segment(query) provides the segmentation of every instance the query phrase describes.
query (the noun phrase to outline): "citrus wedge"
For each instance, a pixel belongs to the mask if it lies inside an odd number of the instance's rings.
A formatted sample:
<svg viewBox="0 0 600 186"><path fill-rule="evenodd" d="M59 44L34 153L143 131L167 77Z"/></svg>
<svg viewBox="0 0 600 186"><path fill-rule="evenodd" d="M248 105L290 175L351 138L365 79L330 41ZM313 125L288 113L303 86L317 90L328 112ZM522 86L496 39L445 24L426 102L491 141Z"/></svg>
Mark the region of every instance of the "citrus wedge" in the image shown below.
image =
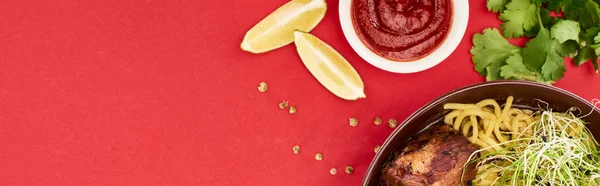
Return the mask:
<svg viewBox="0 0 600 186"><path fill-rule="evenodd" d="M262 20L247 32L241 44L242 50L254 53L263 53L290 44L294 39L293 31L298 30L308 32L312 30L324 17L327 7L325 0L292 0L279 8Z"/></svg>
<svg viewBox="0 0 600 186"><path fill-rule="evenodd" d="M340 98L348 100L355 100L359 98L365 98L364 85L359 75L349 62L329 45L311 34L299 31L294 32L295 40L295 44L300 57L307 68L318 81L327 89Z"/></svg>

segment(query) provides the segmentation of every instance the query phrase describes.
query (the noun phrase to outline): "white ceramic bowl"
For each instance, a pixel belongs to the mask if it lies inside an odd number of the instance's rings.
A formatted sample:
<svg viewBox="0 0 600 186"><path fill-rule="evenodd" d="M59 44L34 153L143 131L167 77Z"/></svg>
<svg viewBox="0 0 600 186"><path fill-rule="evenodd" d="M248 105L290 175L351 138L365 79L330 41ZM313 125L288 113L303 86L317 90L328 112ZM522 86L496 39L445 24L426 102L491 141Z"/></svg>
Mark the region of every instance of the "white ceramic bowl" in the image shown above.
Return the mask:
<svg viewBox="0 0 600 186"><path fill-rule="evenodd" d="M420 59L407 62L398 62L387 59L378 55L365 46L359 38L354 28L352 19L351 6L351 0L339 0L339 14L341 25L344 35L355 52L365 60L374 66L390 72L401 73L410 73L419 72L430 68L440 63L444 60L456 49L463 37L467 27L469 16L469 5L468 0L452 0L453 10L453 17L449 32L446 39L444 41L438 48L428 55Z"/></svg>

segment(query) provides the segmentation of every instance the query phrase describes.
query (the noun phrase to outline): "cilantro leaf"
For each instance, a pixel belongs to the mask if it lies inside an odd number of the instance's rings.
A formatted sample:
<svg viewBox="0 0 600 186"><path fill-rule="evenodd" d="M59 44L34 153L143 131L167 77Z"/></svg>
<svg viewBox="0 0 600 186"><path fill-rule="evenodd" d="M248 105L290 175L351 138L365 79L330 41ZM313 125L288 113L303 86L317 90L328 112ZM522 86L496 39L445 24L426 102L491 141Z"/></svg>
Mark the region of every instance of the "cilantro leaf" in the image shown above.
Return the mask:
<svg viewBox="0 0 600 186"><path fill-rule="evenodd" d="M486 76L486 80L497 80L500 76L500 71L498 70L501 66L505 64L506 59L510 56L520 51L520 48L509 43L506 39L502 37L497 29L493 28L488 28L483 31L482 35L478 33L473 36L473 46L469 52L473 55L472 59L475 66L475 70L481 74L479 75Z"/></svg>
<svg viewBox="0 0 600 186"><path fill-rule="evenodd" d="M555 40L554 42L554 46L556 50L556 51L561 57L570 56L575 54L579 48L580 45L576 42L572 40L565 41L564 43L559 43L559 42Z"/></svg>
<svg viewBox="0 0 600 186"><path fill-rule="evenodd" d="M579 35L581 30L580 29L579 23L576 22L571 20L559 20L551 29L551 35L553 39L555 39L561 43L563 43L568 40L573 40L579 43Z"/></svg>
<svg viewBox="0 0 600 186"><path fill-rule="evenodd" d="M544 26L545 27L550 27L555 24L562 19L556 18L551 16L549 10L545 8L540 8L540 16L542 23ZM539 25L535 25L538 26L539 28Z"/></svg>
<svg viewBox="0 0 600 186"><path fill-rule="evenodd" d="M600 70L599 64L597 60L592 60L592 63L595 70L596 75L598 75Z"/></svg>
<svg viewBox="0 0 600 186"><path fill-rule="evenodd" d="M548 0L548 9L552 11L556 11L557 12L561 10L561 6L562 0Z"/></svg>
<svg viewBox="0 0 600 186"><path fill-rule="evenodd" d="M593 27L586 30L584 34L583 34L581 39L584 41L589 45L594 43L595 38L600 34L600 26L595 26L597 27Z"/></svg>
<svg viewBox="0 0 600 186"><path fill-rule="evenodd" d="M542 75L545 81L555 81L564 77L564 73L566 72L566 68L564 64L564 58L554 51L548 51L548 53L546 53L546 61L542 67Z"/></svg>
<svg viewBox="0 0 600 186"><path fill-rule="evenodd" d="M591 61L591 62L595 69L597 74L599 69L598 60L600 53L598 44L595 45L587 46L581 49L577 55L574 59L574 63L578 66L579 66L589 61Z"/></svg>
<svg viewBox="0 0 600 186"><path fill-rule="evenodd" d="M542 23L543 27L548 28L552 27L554 25L559 21L563 19L556 18L551 16L549 10L545 8L540 8L539 11L540 9L539 15L540 13L540 19ZM539 24L536 24L531 30L527 31L525 31L525 36L530 37L535 37L538 33L540 28L541 28Z"/></svg>
<svg viewBox="0 0 600 186"><path fill-rule="evenodd" d="M546 60L547 47L553 44L547 29L540 29L538 36L531 40L527 42L522 54L525 61L528 61L527 65L529 69L539 71L545 62Z"/></svg>
<svg viewBox="0 0 600 186"><path fill-rule="evenodd" d="M600 56L600 44L593 44L595 45L590 45L591 48L594 49L594 54L595 52L596 57ZM595 60L591 60L593 66L595 70L595 71L597 75L599 71L599 67L597 57ZM598 36L599 38L600 36L600 35Z"/></svg>
<svg viewBox="0 0 600 186"><path fill-rule="evenodd" d="M599 67L598 62L598 58L600 54L600 26L597 26L587 29L580 39L583 41L585 41L586 45L580 49L578 53L574 59L574 63L579 66L591 60L591 62L595 69L598 75Z"/></svg>
<svg viewBox="0 0 600 186"><path fill-rule="evenodd" d="M600 55L600 44L594 44L589 46L593 49L594 49L595 53L598 55Z"/></svg>
<svg viewBox="0 0 600 186"><path fill-rule="evenodd" d="M538 6L541 6L543 2L544 3L548 1L549 0L532 0L530 1Z"/></svg>
<svg viewBox="0 0 600 186"><path fill-rule="evenodd" d="M523 36L525 31L528 31L535 27L538 23L538 6L537 6L529 0L513 0L506 5L506 10L502 13L501 13L499 18L503 21L505 21L501 24L501 28L504 34L507 38L517 38Z"/></svg>
<svg viewBox="0 0 600 186"><path fill-rule="evenodd" d="M545 81L555 81L563 77L565 71L564 60L559 54L556 50L555 41L551 38L548 29L542 28L536 37L528 42L526 44L522 52L523 58L526 63L525 64L531 71L541 72L542 76Z"/></svg>
<svg viewBox="0 0 600 186"><path fill-rule="evenodd" d="M593 62L597 62L598 58L597 54L595 52L591 47L587 46L581 49L580 49L577 55L574 59L574 61L575 65L579 66L589 61L590 60Z"/></svg>
<svg viewBox="0 0 600 186"><path fill-rule="evenodd" d="M505 9L504 8L508 0L487 0L487 7L489 11L496 12L500 12Z"/></svg>
<svg viewBox="0 0 600 186"><path fill-rule="evenodd" d="M600 8L598 4L592 0L562 0L561 2L562 6L562 10L564 13L567 19L578 21L584 28L588 28L600 24Z"/></svg>
<svg viewBox="0 0 600 186"><path fill-rule="evenodd" d="M522 80L535 81L544 83L549 84L554 82L551 81L545 81L542 76L539 72L531 71L527 67L523 62L523 58L519 53L515 53L506 60L507 64L501 67L501 76L505 79Z"/></svg>
<svg viewBox="0 0 600 186"><path fill-rule="evenodd" d="M486 75L486 80L489 81L499 80L503 80L503 78L501 76L501 67L507 63L504 61L503 61L499 63L493 63L486 67L487 74Z"/></svg>

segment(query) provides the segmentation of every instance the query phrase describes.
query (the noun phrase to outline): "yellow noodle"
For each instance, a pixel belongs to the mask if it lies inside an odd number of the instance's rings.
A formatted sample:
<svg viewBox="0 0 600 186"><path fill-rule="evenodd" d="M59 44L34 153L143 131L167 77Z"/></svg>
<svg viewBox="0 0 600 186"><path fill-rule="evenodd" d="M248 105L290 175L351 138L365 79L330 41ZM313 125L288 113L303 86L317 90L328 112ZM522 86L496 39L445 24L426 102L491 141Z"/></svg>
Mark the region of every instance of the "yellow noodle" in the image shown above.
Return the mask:
<svg viewBox="0 0 600 186"><path fill-rule="evenodd" d="M444 123L447 124L453 124L453 119L457 117L462 111L460 110L455 110L447 114L444 118Z"/></svg>
<svg viewBox="0 0 600 186"><path fill-rule="evenodd" d="M504 129L502 130L508 130L512 129L513 120L516 115L521 114L523 112L517 109L511 108L507 113L505 117L503 120L505 123L506 124Z"/></svg>
<svg viewBox="0 0 600 186"><path fill-rule="evenodd" d="M492 132L493 131L496 126L497 128L497 123L496 125L497 120L490 120L489 125L488 123L488 128L486 130L486 135L491 136Z"/></svg>
<svg viewBox="0 0 600 186"><path fill-rule="evenodd" d="M532 110L526 109L521 110L523 111L523 113L530 116L533 115L534 112Z"/></svg>
<svg viewBox="0 0 600 186"><path fill-rule="evenodd" d="M531 117L530 118L531 114L526 114L529 116L525 118L524 119L526 124L530 124L534 122L533 121Z"/></svg>
<svg viewBox="0 0 600 186"><path fill-rule="evenodd" d="M504 118L508 112L509 110L512 106L512 102L514 98L511 96L510 95L507 99L504 107L501 114L501 118Z"/></svg>
<svg viewBox="0 0 600 186"><path fill-rule="evenodd" d="M463 119L469 115L471 114L467 113L465 112L467 111L462 111L456 118L454 122L453 128L456 130L458 130L463 121Z"/></svg>
<svg viewBox="0 0 600 186"><path fill-rule="evenodd" d="M493 182L493 180L484 180L480 181L480 182L475 185L477 186L484 186L491 185Z"/></svg>
<svg viewBox="0 0 600 186"><path fill-rule="evenodd" d="M506 118L508 115L508 113L512 105L513 97L511 96L509 96L506 101L505 105L502 110L500 118L499 117L501 124L503 124L504 125L502 129L504 130L508 130L510 127L509 123L507 123Z"/></svg>
<svg viewBox="0 0 600 186"><path fill-rule="evenodd" d="M480 109L487 112L493 113L493 110L487 107L481 107Z"/></svg>
<svg viewBox="0 0 600 186"><path fill-rule="evenodd" d="M473 134L472 138L475 139L478 137L478 130L479 132L478 126L478 122L476 116L472 115L471 114L470 119L471 123L473 123L472 127L473 129Z"/></svg>
<svg viewBox="0 0 600 186"><path fill-rule="evenodd" d="M508 116L511 116L521 114L523 113L523 111L519 109L514 108L510 108L508 112Z"/></svg>
<svg viewBox="0 0 600 186"><path fill-rule="evenodd" d="M475 139L469 138L469 142L470 140L471 142L480 146L482 147L480 148L486 148L490 146L490 145L480 139Z"/></svg>
<svg viewBox="0 0 600 186"><path fill-rule="evenodd" d="M499 125L496 125L494 129L494 132L493 132L496 138L502 143L506 142L508 141L503 135L500 130L500 129Z"/></svg>
<svg viewBox="0 0 600 186"><path fill-rule="evenodd" d="M501 115L501 111L500 107L496 101L492 99L486 99L477 103L476 106L484 108L483 107L490 105L492 105L494 109L494 114L497 116L495 117L500 117Z"/></svg>
<svg viewBox="0 0 600 186"><path fill-rule="evenodd" d="M480 139L490 145L494 150L498 151L502 149L502 147L500 147L496 141L490 138L484 134L482 133L479 134L479 139Z"/></svg>
<svg viewBox="0 0 600 186"><path fill-rule="evenodd" d="M520 115L515 116L515 118L513 118L512 131L512 138L513 140L517 139L518 135L521 134L517 131L519 131L519 123L523 118L527 117L527 116L523 114L518 114Z"/></svg>
<svg viewBox="0 0 600 186"><path fill-rule="evenodd" d="M448 103L443 105L444 109L449 110L464 110L476 108L477 107L473 104L464 104L452 103Z"/></svg>
<svg viewBox="0 0 600 186"><path fill-rule="evenodd" d="M483 126L484 132L485 130L487 135L487 131L490 125L491 120L489 119L484 119L486 120L482 120L482 122L481 122Z"/></svg>
<svg viewBox="0 0 600 186"><path fill-rule="evenodd" d="M595 144L595 142L592 136L589 136L587 137L590 145L588 146L591 146L593 149L593 151L597 151L598 150Z"/></svg>
<svg viewBox="0 0 600 186"><path fill-rule="evenodd" d="M469 129L471 128L472 124L471 122L468 122L462 126L462 132L463 136L468 136L469 134Z"/></svg>

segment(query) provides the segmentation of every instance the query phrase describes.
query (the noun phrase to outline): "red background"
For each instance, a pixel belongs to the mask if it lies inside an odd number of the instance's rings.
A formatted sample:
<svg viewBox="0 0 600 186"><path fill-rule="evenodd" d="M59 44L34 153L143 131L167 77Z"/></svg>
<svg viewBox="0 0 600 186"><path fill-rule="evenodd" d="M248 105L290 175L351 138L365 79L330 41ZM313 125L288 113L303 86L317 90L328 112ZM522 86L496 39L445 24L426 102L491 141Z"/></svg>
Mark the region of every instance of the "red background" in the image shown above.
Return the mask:
<svg viewBox="0 0 600 186"><path fill-rule="evenodd" d="M454 53L440 65L424 72L412 74L395 74L382 71L363 61L350 47L343 36L338 19L337 1L329 1L326 17L312 33L331 45L344 55L363 77L367 98L354 102L341 100L324 89L304 67L292 45L261 55L243 52L239 46L246 31L287 0L219 1L191 0L157 1L150 0L128 1L115 0L101 1L55 0L38 1L23 0L19 1L4 1L0 7L0 185L359 185L374 154L373 148L384 141L393 129L372 124L372 117L395 118L401 121L421 106L441 95L464 86L485 81L473 69L470 52L472 35L488 27L498 27L500 23L494 13L487 12L483 0L470 0L471 14L466 35ZM600 78L594 75L590 64L575 69L569 62L567 74L556 86L569 90L589 100L600 97ZM288 100L299 109L296 115L277 109L280 100ZM263 80L271 86L267 93L258 93L256 86ZM360 123L354 128L348 126L348 117L357 117ZM290 149L295 144L301 145L302 153L295 156ZM354 175L343 174L345 165L354 165ZM322 163L314 160L315 152L324 152ZM328 170L333 167L339 168L339 175L331 176Z"/></svg>

